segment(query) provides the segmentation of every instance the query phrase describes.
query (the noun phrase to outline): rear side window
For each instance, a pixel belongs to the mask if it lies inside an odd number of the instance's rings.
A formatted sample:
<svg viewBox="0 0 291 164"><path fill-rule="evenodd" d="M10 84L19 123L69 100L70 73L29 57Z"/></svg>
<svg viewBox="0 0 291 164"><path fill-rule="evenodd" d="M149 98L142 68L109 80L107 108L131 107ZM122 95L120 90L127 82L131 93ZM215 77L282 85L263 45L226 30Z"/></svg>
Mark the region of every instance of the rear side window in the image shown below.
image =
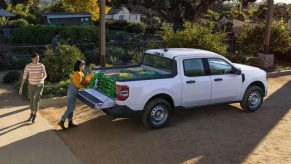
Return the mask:
<svg viewBox="0 0 291 164"><path fill-rule="evenodd" d="M173 70L176 65L173 59L171 59L164 57L156 55L146 54L145 54L142 64L155 68L171 73L173 73Z"/></svg>
<svg viewBox="0 0 291 164"><path fill-rule="evenodd" d="M208 59L209 64L211 73L211 75L216 75L231 74L232 70L232 66L227 62L224 60L216 58L212 58Z"/></svg>
<svg viewBox="0 0 291 164"><path fill-rule="evenodd" d="M186 76L191 77L202 76L206 75L204 68L202 59L185 59L187 60L183 60L184 74Z"/></svg>

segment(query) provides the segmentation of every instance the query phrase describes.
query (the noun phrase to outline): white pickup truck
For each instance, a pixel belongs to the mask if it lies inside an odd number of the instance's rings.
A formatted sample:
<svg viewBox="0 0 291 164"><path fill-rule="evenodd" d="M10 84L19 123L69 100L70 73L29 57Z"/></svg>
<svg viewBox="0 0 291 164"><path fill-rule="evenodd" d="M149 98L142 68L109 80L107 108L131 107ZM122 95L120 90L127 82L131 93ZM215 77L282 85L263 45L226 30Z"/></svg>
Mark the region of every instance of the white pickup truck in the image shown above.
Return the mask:
<svg viewBox="0 0 291 164"><path fill-rule="evenodd" d="M240 64L233 63L224 57L215 53L203 50L196 49L176 48L170 48L168 49L154 49L146 51L139 65L128 66L108 68L102 68L95 70L106 74L113 73L118 73L121 69L132 68L141 68L145 70L153 71L159 75L154 77L136 78L125 79L116 81L116 96L112 97L108 96L100 91L93 89L87 89L78 92L78 98L88 105L94 108L103 110L106 114L117 117L122 117L141 116L142 120L146 127L153 128L160 128L165 126L168 122L173 112L173 109L191 108L224 103L240 102L242 109L247 112L252 112L257 110L261 105L263 101L263 97L267 95L267 83L266 72L258 68Z"/></svg>

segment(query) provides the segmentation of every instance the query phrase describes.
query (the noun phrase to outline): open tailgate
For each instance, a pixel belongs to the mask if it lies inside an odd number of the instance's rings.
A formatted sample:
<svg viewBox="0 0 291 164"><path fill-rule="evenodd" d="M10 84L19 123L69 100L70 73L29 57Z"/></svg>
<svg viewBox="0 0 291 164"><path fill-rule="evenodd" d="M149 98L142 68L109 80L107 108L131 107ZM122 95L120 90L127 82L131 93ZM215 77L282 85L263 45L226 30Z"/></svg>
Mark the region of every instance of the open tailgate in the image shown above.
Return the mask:
<svg viewBox="0 0 291 164"><path fill-rule="evenodd" d="M115 106L116 103L115 100L107 96L100 92L93 89L86 89L84 90L79 90L77 93L77 97L84 103L93 108L98 109L102 109L109 108Z"/></svg>

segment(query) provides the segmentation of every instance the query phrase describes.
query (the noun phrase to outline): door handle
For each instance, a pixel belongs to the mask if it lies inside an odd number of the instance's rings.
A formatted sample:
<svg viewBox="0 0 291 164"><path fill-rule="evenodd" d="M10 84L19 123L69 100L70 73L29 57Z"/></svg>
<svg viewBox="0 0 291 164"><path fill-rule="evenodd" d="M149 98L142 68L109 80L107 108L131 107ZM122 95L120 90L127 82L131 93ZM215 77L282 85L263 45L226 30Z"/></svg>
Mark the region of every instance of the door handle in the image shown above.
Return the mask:
<svg viewBox="0 0 291 164"><path fill-rule="evenodd" d="M192 84L196 82L195 80L190 80L185 82L188 84Z"/></svg>
<svg viewBox="0 0 291 164"><path fill-rule="evenodd" d="M223 79L221 78L218 78L214 79L214 81L223 81Z"/></svg>

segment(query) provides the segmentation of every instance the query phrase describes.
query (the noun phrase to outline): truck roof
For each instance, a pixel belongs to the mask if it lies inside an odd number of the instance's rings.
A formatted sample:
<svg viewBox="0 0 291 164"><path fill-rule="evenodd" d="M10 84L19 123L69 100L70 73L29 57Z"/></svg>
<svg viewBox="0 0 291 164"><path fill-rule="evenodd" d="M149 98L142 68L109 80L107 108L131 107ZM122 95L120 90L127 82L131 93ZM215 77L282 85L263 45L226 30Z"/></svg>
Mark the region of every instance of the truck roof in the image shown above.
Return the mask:
<svg viewBox="0 0 291 164"><path fill-rule="evenodd" d="M151 49L146 51L146 53L151 54L161 55L161 56L173 59L174 57L181 56L187 56L204 57L221 57L221 55L216 54L216 53L204 50L199 49L187 48L167 48L165 49Z"/></svg>

